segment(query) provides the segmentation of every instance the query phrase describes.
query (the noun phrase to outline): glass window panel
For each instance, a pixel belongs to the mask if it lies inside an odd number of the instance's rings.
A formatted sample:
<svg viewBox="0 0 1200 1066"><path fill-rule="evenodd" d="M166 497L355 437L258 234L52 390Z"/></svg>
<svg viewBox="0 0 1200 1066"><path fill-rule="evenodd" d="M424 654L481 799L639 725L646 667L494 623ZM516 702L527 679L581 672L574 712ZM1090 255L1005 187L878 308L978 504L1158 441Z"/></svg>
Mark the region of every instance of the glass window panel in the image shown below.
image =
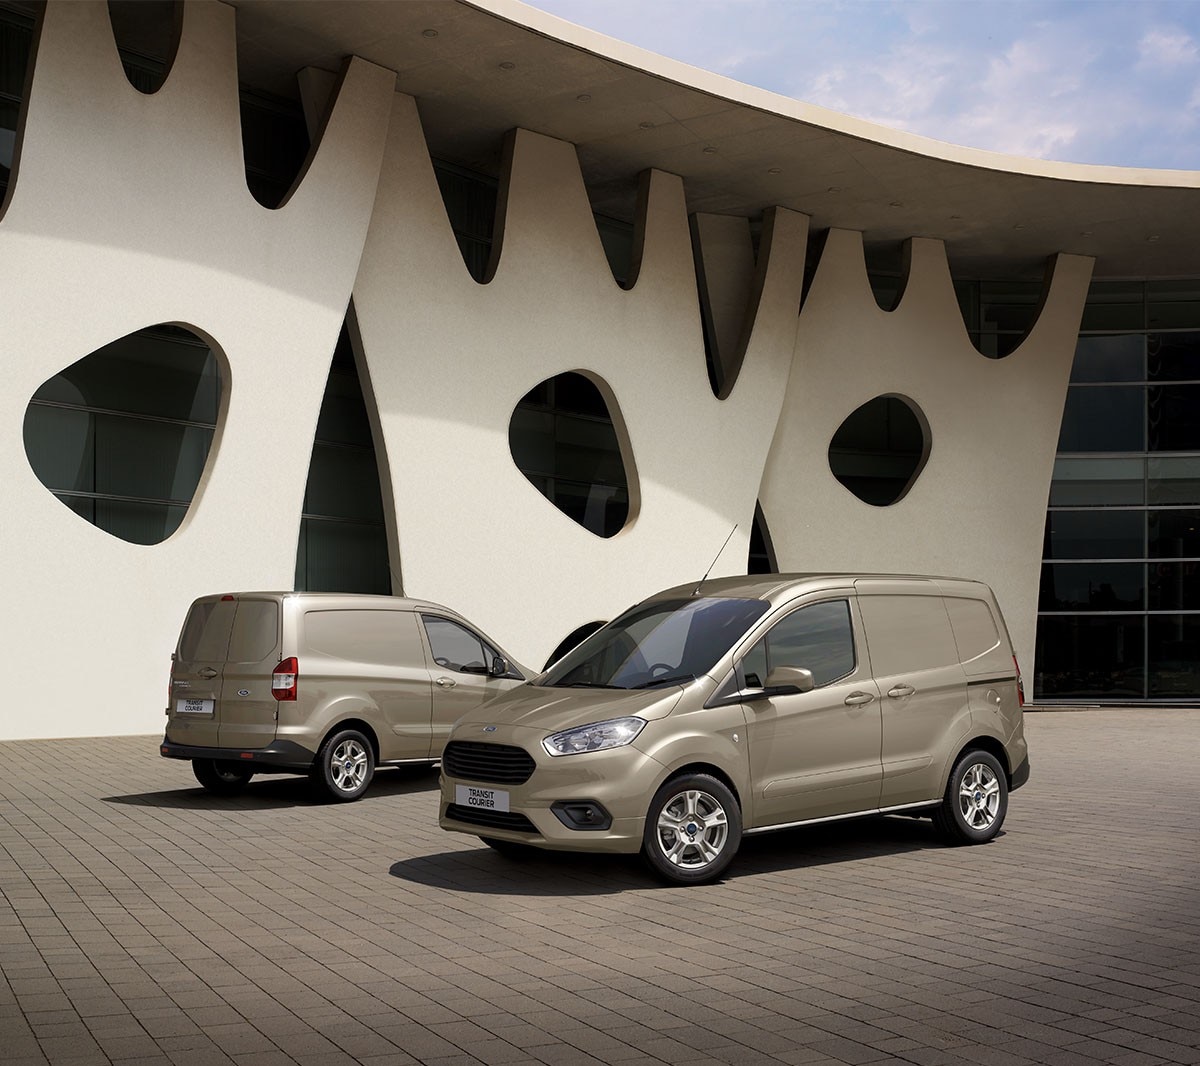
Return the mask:
<svg viewBox="0 0 1200 1066"><path fill-rule="evenodd" d="M1142 330L1146 327L1145 316L1144 287L1142 282L1110 281L1092 282L1081 324L1081 331L1104 330Z"/></svg>
<svg viewBox="0 0 1200 1066"><path fill-rule="evenodd" d="M191 501L203 469L212 439L212 429L102 414L95 416L95 451L96 491L102 494L184 502Z"/></svg>
<svg viewBox="0 0 1200 1066"><path fill-rule="evenodd" d="M1146 367L1146 336L1140 333L1105 336L1082 336L1078 338L1071 376L1072 382L1112 382L1144 380Z"/></svg>
<svg viewBox="0 0 1200 1066"><path fill-rule="evenodd" d="M1069 388L1063 415L1058 446L1060 452L1094 452L1143 451L1145 390L1142 386L1087 387Z"/></svg>
<svg viewBox="0 0 1200 1066"><path fill-rule="evenodd" d="M596 224L604 250L615 279L624 285L629 279L633 255L633 225L601 215L594 215Z"/></svg>
<svg viewBox="0 0 1200 1066"><path fill-rule="evenodd" d="M1140 504L1144 502L1144 462L1140 459L1078 459L1060 458L1055 461L1049 503L1054 506L1114 505Z"/></svg>
<svg viewBox="0 0 1200 1066"><path fill-rule="evenodd" d="M972 334L978 333L980 327L979 292L979 283L970 281L954 281L954 287L955 293L966 329Z"/></svg>
<svg viewBox="0 0 1200 1066"><path fill-rule="evenodd" d="M167 332L162 326L126 336L97 350L47 381L35 394L35 399L93 407L101 409L216 424L220 385L216 361L207 347L186 331Z"/></svg>
<svg viewBox="0 0 1200 1066"><path fill-rule="evenodd" d="M27 408L24 424L24 442L27 458L39 480L50 489L95 492L95 436L94 416L88 412L32 404Z"/></svg>
<svg viewBox="0 0 1200 1066"><path fill-rule="evenodd" d="M1149 617L1149 640L1148 688L1150 697L1193 699L1200 695L1200 616L1169 615Z"/></svg>
<svg viewBox="0 0 1200 1066"><path fill-rule="evenodd" d="M1042 282L980 282L981 329L986 332L995 331L999 332L1014 331L1023 334L1032 326L1042 294Z"/></svg>
<svg viewBox="0 0 1200 1066"><path fill-rule="evenodd" d="M510 448L516 465L530 478L537 472L550 477L555 471L555 418L552 413L519 405L514 411L510 425Z"/></svg>
<svg viewBox="0 0 1200 1066"><path fill-rule="evenodd" d="M1200 558L1200 511L1190 510L1149 511L1149 557L1154 558Z"/></svg>
<svg viewBox="0 0 1200 1066"><path fill-rule="evenodd" d="M32 22L12 12L0 11L0 92L19 99L23 94L28 61L32 46Z"/></svg>
<svg viewBox="0 0 1200 1066"><path fill-rule="evenodd" d="M1139 563L1087 563L1072 564L1046 564L1042 566L1039 610L1046 611L1082 610L1091 611L1107 611L1144 609L1145 564Z"/></svg>
<svg viewBox="0 0 1200 1066"><path fill-rule="evenodd" d="M19 107L16 103L0 99L0 182L7 183L10 176L15 148L16 137L15 133L19 111Z"/></svg>
<svg viewBox="0 0 1200 1066"><path fill-rule="evenodd" d="M386 533L383 526L304 518L301 523L296 582L297 590L390 594L391 588Z"/></svg>
<svg viewBox="0 0 1200 1066"><path fill-rule="evenodd" d="M487 671L487 657L482 641L477 635L453 621L423 614L422 618L436 665L447 669L475 673L482 673Z"/></svg>
<svg viewBox="0 0 1200 1066"><path fill-rule="evenodd" d="M1200 332L1187 332L1150 334L1147 338L1147 367L1149 380L1167 381L1178 380L1200 380Z"/></svg>
<svg viewBox="0 0 1200 1066"><path fill-rule="evenodd" d="M106 499L96 499L95 504L95 524L103 530L128 542L149 545L160 543L174 533L185 516L187 507Z"/></svg>
<svg viewBox="0 0 1200 1066"><path fill-rule="evenodd" d="M1167 385L1148 387L1147 394L1148 443L1150 451L1185 451L1200 450L1200 385Z"/></svg>
<svg viewBox="0 0 1200 1066"><path fill-rule="evenodd" d="M1038 617L1035 691L1040 698L1101 700L1142 699L1144 692L1144 615L1080 616Z"/></svg>
<svg viewBox="0 0 1200 1066"><path fill-rule="evenodd" d="M1200 280L1174 280L1170 281L1152 281L1147 284L1148 325L1152 328L1168 329L1173 328L1200 328Z"/></svg>
<svg viewBox="0 0 1200 1066"><path fill-rule="evenodd" d="M306 125L300 110L285 103L243 92L240 101L242 137L247 182L251 192L264 206L276 208L294 183L307 156L309 145Z"/></svg>
<svg viewBox="0 0 1200 1066"><path fill-rule="evenodd" d="M373 451L318 443L314 445L304 505L305 515L350 519L366 523L382 522L383 516L378 470Z"/></svg>
<svg viewBox="0 0 1200 1066"><path fill-rule="evenodd" d="M1142 558L1143 552L1144 511L1087 510L1083 511L1049 511L1047 518L1044 548L1044 558L1053 560L1080 559Z"/></svg>
<svg viewBox="0 0 1200 1066"><path fill-rule="evenodd" d="M372 433L357 374L331 371L322 403L315 438L320 441L373 447Z"/></svg>
<svg viewBox="0 0 1200 1066"><path fill-rule="evenodd" d="M767 635L768 672L780 666L793 666L811 670L816 687L826 685L852 672L856 663L853 633L847 600L816 604L797 610L774 625Z"/></svg>
<svg viewBox="0 0 1200 1066"><path fill-rule="evenodd" d="M1153 504L1200 504L1200 457L1155 457L1148 460L1148 503Z"/></svg>
<svg viewBox="0 0 1200 1066"><path fill-rule="evenodd" d="M1157 562L1149 564L1148 598L1150 610L1200 610L1200 561L1182 562Z"/></svg>

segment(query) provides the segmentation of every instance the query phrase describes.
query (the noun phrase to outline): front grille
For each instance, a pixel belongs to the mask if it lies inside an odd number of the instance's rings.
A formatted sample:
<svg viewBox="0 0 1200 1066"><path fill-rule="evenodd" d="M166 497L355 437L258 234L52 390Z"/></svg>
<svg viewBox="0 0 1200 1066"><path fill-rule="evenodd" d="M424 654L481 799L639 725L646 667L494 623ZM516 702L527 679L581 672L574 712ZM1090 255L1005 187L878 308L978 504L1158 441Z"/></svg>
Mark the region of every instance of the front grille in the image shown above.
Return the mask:
<svg viewBox="0 0 1200 1066"><path fill-rule="evenodd" d="M478 826L522 832L537 833L536 827L523 814L475 808L457 804L448 804L445 815L454 820Z"/></svg>
<svg viewBox="0 0 1200 1066"><path fill-rule="evenodd" d="M442 757L443 772L452 777L491 783L516 785L526 782L535 769L534 759L526 750L515 746L465 741L454 741L447 745Z"/></svg>

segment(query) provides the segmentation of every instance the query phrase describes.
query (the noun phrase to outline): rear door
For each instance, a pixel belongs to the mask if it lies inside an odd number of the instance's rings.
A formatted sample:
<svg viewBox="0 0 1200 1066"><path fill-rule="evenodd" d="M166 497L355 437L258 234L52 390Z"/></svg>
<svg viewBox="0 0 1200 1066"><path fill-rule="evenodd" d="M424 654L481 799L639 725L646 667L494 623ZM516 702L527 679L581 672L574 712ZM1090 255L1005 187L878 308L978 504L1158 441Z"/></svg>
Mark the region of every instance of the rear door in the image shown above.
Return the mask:
<svg viewBox="0 0 1200 1066"><path fill-rule="evenodd" d="M274 599L243 598L237 601L229 639L221 686L218 720L218 743L220 747L249 750L265 747L275 739L277 704L271 693L272 673L280 658L280 603Z"/></svg>
<svg viewBox="0 0 1200 1066"><path fill-rule="evenodd" d="M168 739L179 744L212 747L218 746L219 708L225 663L237 605L232 599L211 596L195 600L186 618L172 666L168 729Z"/></svg>
<svg viewBox="0 0 1200 1066"><path fill-rule="evenodd" d="M939 590L932 582L924 584L869 580L856 583L874 674L882 699L882 754L883 776L880 806L884 808L937 799L944 791L943 766L971 722L966 683L946 607Z"/></svg>

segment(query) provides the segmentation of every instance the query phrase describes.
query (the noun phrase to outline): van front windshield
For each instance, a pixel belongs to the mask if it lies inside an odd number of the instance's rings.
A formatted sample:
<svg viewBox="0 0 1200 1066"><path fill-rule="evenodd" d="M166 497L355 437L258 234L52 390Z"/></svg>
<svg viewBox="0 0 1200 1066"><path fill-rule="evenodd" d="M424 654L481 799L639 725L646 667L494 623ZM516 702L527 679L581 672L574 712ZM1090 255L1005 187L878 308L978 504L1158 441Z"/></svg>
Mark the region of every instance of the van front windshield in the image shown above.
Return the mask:
<svg viewBox="0 0 1200 1066"><path fill-rule="evenodd" d="M555 687L645 688L688 681L707 672L766 612L770 604L761 600L703 597L639 604L596 632L552 667L540 684Z"/></svg>

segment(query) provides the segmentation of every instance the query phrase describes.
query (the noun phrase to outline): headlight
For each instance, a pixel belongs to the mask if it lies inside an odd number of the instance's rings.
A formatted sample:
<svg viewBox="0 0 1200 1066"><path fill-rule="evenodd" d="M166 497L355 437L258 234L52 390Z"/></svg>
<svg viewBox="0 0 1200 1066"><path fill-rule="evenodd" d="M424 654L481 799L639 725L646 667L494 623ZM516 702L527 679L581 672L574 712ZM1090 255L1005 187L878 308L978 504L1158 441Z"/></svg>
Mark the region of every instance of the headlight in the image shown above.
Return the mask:
<svg viewBox="0 0 1200 1066"><path fill-rule="evenodd" d="M636 738L647 722L639 717L625 717L591 724L557 733L543 739L542 744L550 756L558 756L595 751L628 745Z"/></svg>

